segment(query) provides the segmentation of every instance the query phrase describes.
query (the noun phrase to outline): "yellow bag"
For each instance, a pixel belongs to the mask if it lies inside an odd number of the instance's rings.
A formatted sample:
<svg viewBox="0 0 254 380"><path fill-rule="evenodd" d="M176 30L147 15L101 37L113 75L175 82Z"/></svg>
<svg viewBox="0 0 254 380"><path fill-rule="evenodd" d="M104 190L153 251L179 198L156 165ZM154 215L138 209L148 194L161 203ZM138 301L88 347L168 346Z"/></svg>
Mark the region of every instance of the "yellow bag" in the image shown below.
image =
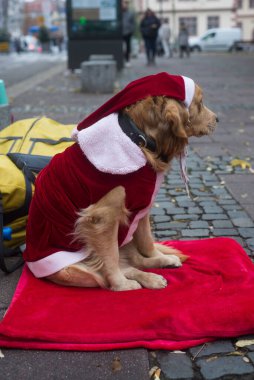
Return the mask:
<svg viewBox="0 0 254 380"><path fill-rule="evenodd" d="M36 176L39 172L50 160L52 156L63 151L69 146L73 144L71 137L71 133L76 125L64 125L45 117L17 121L0 131L0 207L0 252L0 268L8 272L11 271L3 268L4 264L3 255L9 256L25 242L25 233L28 211L34 190L34 183Z"/></svg>

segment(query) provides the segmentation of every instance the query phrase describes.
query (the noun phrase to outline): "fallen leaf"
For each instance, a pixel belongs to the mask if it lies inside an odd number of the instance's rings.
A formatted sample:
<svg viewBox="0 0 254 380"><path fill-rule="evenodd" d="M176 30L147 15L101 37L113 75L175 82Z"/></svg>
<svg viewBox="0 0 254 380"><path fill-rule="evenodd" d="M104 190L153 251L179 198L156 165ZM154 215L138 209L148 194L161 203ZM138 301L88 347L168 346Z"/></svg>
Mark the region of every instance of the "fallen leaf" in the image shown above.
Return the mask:
<svg viewBox="0 0 254 380"><path fill-rule="evenodd" d="M161 370L159 367L155 366L151 368L149 372L149 377L153 380L160 380L160 376Z"/></svg>
<svg viewBox="0 0 254 380"><path fill-rule="evenodd" d="M4 358L4 355L0 349L0 358Z"/></svg>
<svg viewBox="0 0 254 380"><path fill-rule="evenodd" d="M242 194L241 193L241 197L244 199L248 197L248 194L246 193Z"/></svg>
<svg viewBox="0 0 254 380"><path fill-rule="evenodd" d="M160 376L161 370L159 367L155 372L153 376L153 380L160 380Z"/></svg>
<svg viewBox="0 0 254 380"><path fill-rule="evenodd" d="M251 340L240 340L236 342L236 346L239 347L243 347L247 346L252 345L254 344L254 339L249 339Z"/></svg>
<svg viewBox="0 0 254 380"><path fill-rule="evenodd" d="M247 363L251 362L250 361L249 358L245 357L243 357L243 361Z"/></svg>
<svg viewBox="0 0 254 380"><path fill-rule="evenodd" d="M225 355L228 356L242 356L245 354L243 352L239 351L235 351L231 352Z"/></svg>
<svg viewBox="0 0 254 380"><path fill-rule="evenodd" d="M116 372L121 370L122 368L121 362L119 357L115 357L113 360L112 365L111 367L113 372Z"/></svg>
<svg viewBox="0 0 254 380"><path fill-rule="evenodd" d="M236 167L240 166L243 169L249 168L249 169L251 168L251 164L245 160L235 159L233 159L230 163L232 167Z"/></svg>
<svg viewBox="0 0 254 380"><path fill-rule="evenodd" d="M215 360L218 359L218 356L214 356L212 357L211 357L207 359L206 358L206 362L210 362Z"/></svg>

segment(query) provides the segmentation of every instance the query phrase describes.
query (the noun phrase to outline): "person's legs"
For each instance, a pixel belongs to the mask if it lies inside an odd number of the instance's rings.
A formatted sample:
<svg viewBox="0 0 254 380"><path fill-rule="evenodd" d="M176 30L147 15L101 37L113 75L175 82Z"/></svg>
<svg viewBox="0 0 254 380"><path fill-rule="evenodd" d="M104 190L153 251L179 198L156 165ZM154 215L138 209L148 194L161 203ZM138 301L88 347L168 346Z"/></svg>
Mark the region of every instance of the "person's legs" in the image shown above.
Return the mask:
<svg viewBox="0 0 254 380"><path fill-rule="evenodd" d="M188 58L190 55L190 50L189 46L186 46L186 52Z"/></svg>
<svg viewBox="0 0 254 380"><path fill-rule="evenodd" d="M145 48L147 60L147 64L151 63L150 62L150 39L148 38L144 38Z"/></svg>
<svg viewBox="0 0 254 380"><path fill-rule="evenodd" d="M180 45L179 48L179 57L182 58L183 58L183 56L184 46Z"/></svg>
<svg viewBox="0 0 254 380"><path fill-rule="evenodd" d="M150 48L151 62L154 63L155 63L156 49L156 42L157 38L156 37L154 38L150 38Z"/></svg>
<svg viewBox="0 0 254 380"><path fill-rule="evenodd" d="M170 54L169 49L169 45L167 40L163 39L161 40L162 42L162 44L164 52L166 58L169 58Z"/></svg>
<svg viewBox="0 0 254 380"><path fill-rule="evenodd" d="M131 34L130 34L123 36L123 37L125 44L125 48L124 57L126 62L129 62L130 61L131 45Z"/></svg>

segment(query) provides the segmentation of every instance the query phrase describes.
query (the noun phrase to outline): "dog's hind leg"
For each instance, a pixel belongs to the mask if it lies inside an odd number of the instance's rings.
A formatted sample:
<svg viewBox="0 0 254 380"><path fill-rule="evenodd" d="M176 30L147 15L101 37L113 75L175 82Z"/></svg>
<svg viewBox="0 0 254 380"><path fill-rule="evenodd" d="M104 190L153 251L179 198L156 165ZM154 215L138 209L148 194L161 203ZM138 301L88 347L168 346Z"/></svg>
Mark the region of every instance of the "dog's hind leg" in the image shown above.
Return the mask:
<svg viewBox="0 0 254 380"><path fill-rule="evenodd" d="M46 279L57 284L66 286L83 287L106 287L102 277L97 273L91 271L90 268L81 262L77 263L64 268L57 272L51 275L46 277Z"/></svg>

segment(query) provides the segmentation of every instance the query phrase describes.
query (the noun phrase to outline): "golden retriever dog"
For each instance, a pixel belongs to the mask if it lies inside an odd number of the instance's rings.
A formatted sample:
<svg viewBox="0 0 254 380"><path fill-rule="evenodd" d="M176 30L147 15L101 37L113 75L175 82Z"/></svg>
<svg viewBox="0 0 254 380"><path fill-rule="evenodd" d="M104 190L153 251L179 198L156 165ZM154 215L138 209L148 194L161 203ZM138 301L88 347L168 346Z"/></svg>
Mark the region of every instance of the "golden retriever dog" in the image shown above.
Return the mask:
<svg viewBox="0 0 254 380"><path fill-rule="evenodd" d="M123 226L128 226L131 215L131 211L126 207L126 194L125 187L120 184L112 189L102 197L97 202L79 210L70 239L74 242L78 242L88 253L86 257L74 263L65 266L51 274L43 273L39 276L63 286L89 287L101 287L117 291L139 289L143 287L153 289L162 289L168 284L163 276L156 274L142 271L142 269L151 268L180 267L187 257L177 250L154 242L151 230L148 210L141 216L126 245L119 246L118 241L119 229ZM155 173L162 175L170 169L170 164L173 158L181 156L191 136L199 137L210 134L215 130L218 119L215 114L203 104L203 90L196 83L192 100L188 108L182 101L166 96L148 96L123 108L120 113L130 121L144 135L154 142L154 149L149 149L145 144L138 146L147 163Z"/></svg>

